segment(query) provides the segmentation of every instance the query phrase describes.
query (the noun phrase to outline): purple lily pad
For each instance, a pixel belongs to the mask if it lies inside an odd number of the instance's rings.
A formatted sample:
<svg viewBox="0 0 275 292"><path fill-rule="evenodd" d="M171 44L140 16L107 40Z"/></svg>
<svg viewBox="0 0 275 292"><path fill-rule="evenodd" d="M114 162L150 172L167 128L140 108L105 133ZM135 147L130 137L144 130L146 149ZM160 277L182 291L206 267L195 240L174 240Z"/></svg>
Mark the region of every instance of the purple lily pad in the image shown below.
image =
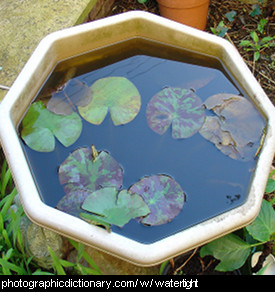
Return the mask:
<svg viewBox="0 0 275 292"><path fill-rule="evenodd" d="M129 192L132 194L136 194L140 195L148 206L150 210L150 214L144 217L139 218L140 222L145 225L161 225L169 222L179 214L183 207L185 200L185 194L180 185L172 178L166 175L153 175L151 176L142 178L142 179L130 187Z"/></svg>
<svg viewBox="0 0 275 292"><path fill-rule="evenodd" d="M73 110L76 110L75 106L86 106L91 100L91 95L92 97L91 91L87 84L84 83L77 79L71 79L62 86L62 88L53 93L52 96L47 105L47 109L52 112L56 114L63 115L68 115L72 114Z"/></svg>
<svg viewBox="0 0 275 292"><path fill-rule="evenodd" d="M74 215L79 214L80 206L87 196L92 192L104 187L114 187L118 189L122 186L123 176L123 171L121 167L111 155L104 151L100 152L95 156L91 148L84 147L78 149L71 153L65 161L59 166L59 180L64 189L66 196L61 199L57 206L57 208L70 214Z"/></svg>
<svg viewBox="0 0 275 292"><path fill-rule="evenodd" d="M188 138L197 133L204 123L205 115L205 109L200 98L191 90L183 89L185 88L165 88L154 96L147 105L146 114L148 124L151 129L160 135L164 134L172 124L172 137L176 139Z"/></svg>
<svg viewBox="0 0 275 292"><path fill-rule="evenodd" d="M56 208L67 213L74 216L78 217L81 212L83 212L84 211L80 208L84 200L88 197L91 192L87 189L79 186L78 185L70 184L68 187L68 193L59 201Z"/></svg>

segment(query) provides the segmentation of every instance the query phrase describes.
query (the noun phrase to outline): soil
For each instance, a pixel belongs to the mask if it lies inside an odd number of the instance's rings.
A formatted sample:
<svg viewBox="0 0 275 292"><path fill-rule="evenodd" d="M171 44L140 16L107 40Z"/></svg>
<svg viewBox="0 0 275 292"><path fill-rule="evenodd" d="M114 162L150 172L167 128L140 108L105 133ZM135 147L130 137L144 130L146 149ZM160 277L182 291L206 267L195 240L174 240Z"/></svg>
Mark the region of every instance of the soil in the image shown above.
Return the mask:
<svg viewBox="0 0 275 292"><path fill-rule="evenodd" d="M275 106L275 58L274 47L268 48L263 48L260 53L260 58L257 62L253 62L253 51L247 52L239 45L242 40L250 40L250 33L256 30L261 40L265 36L275 36L275 1L268 1L268 5L265 7L261 7L261 14L256 16L251 16L250 14L253 10L252 5L243 3L238 0L210 0L210 4L206 31L211 33L211 27L216 28L221 21L224 21L224 25L228 28L227 34L224 37L233 43L242 56L248 66L264 90L267 95ZM140 3L136 0L115 0L110 13L112 15L134 10L140 10L147 11L152 13L159 14L158 4L157 4L156 0L147 0L146 3ZM268 22L262 34L257 31L257 27L261 18L267 18ZM224 15L230 11L234 11L237 13L234 19L231 23Z"/></svg>

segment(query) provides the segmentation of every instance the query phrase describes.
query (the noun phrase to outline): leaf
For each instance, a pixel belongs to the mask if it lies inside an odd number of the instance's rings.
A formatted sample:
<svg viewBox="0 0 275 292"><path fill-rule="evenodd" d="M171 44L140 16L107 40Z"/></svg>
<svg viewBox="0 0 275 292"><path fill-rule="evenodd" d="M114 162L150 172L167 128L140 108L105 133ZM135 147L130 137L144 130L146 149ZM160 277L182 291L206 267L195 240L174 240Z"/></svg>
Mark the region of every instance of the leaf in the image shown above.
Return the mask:
<svg viewBox="0 0 275 292"><path fill-rule="evenodd" d="M266 189L265 188L265 193L269 193L267 194L274 192L275 190L275 180L270 178L269 178L267 182Z"/></svg>
<svg viewBox="0 0 275 292"><path fill-rule="evenodd" d="M214 95L208 98L205 103L206 108L214 113L214 116L207 116L203 125L199 132L204 138L215 144L216 147L223 153L233 159L244 161L253 159L258 148L258 144L264 132L265 125L263 120L258 112L248 100L243 97L232 94L223 93Z"/></svg>
<svg viewBox="0 0 275 292"><path fill-rule="evenodd" d="M234 11L227 12L225 15L227 19L231 22L233 22L235 17L237 13L237 12L233 10Z"/></svg>
<svg viewBox="0 0 275 292"><path fill-rule="evenodd" d="M81 210L80 207L85 198L92 192L104 187L114 187L118 189L122 186L123 172L121 167L111 155L104 151L99 152L98 156L93 160L92 149L86 147L78 149L71 153L67 159L61 164L58 171L60 184L62 185L66 194L58 203L57 208L72 215L78 216Z"/></svg>
<svg viewBox="0 0 275 292"><path fill-rule="evenodd" d="M257 26L258 31L261 33L265 32L264 31L264 28L265 26L268 22L268 20L266 19L261 19Z"/></svg>
<svg viewBox="0 0 275 292"><path fill-rule="evenodd" d="M140 109L141 103L141 98L139 93L137 89L132 82L127 79L123 77L108 77L97 80L91 87L92 99L88 106L82 107L78 107L79 112L82 117L90 123L98 125L102 123L106 116L109 110L114 125L119 125L126 124L130 122L135 118L138 113Z"/></svg>
<svg viewBox="0 0 275 292"><path fill-rule="evenodd" d="M146 216L150 211L146 204L140 196L136 194L130 194L127 190L123 190L118 193L117 189L113 187L114 188L103 188L92 193L86 198L82 205L82 209L95 214L94 218L107 223L116 225L122 227L132 219L138 217L142 216Z"/></svg>
<svg viewBox="0 0 275 292"><path fill-rule="evenodd" d="M262 38L261 43L261 44L265 44L272 41L273 39L274 41L274 37L270 37L269 36Z"/></svg>
<svg viewBox="0 0 275 292"><path fill-rule="evenodd" d="M258 15L261 15L262 12L260 7L259 4L254 4L253 6L252 4L253 11L251 12L250 13L251 16L254 17Z"/></svg>
<svg viewBox="0 0 275 292"><path fill-rule="evenodd" d="M81 133L82 129L82 122L80 117L75 113L67 116L63 116L57 115L53 113L46 109L42 102L34 102L30 107L22 122L22 127L21 136L27 145L34 150L41 152L50 152L54 150L55 146L55 137L66 147L70 146L77 140Z"/></svg>
<svg viewBox="0 0 275 292"><path fill-rule="evenodd" d="M64 85L62 89L57 91L52 94L52 96L47 105L47 109L54 113L61 115L69 115L73 113L73 109L75 109L74 105L81 106L86 106L91 100L91 92L88 85L75 78L69 81Z"/></svg>
<svg viewBox="0 0 275 292"><path fill-rule="evenodd" d="M261 52L258 51L254 52L254 54L253 58L255 62L258 61L259 57L260 59L260 53Z"/></svg>
<svg viewBox="0 0 275 292"><path fill-rule="evenodd" d="M100 218L100 216L94 215L87 213L80 213L80 218L84 219L86 221L91 224L98 226L104 227L108 232L111 232L111 224L107 223L104 219Z"/></svg>
<svg viewBox="0 0 275 292"><path fill-rule="evenodd" d="M256 32L254 31L253 30L250 34L250 35L252 39L255 43L256 45L258 43L259 39L259 38Z"/></svg>
<svg viewBox="0 0 275 292"><path fill-rule="evenodd" d="M151 129L160 135L164 134L172 124L172 137L176 139L188 138L196 134L203 124L205 117L204 108L200 99L193 91L181 88L169 88L164 89L152 97L147 106L146 112L147 122Z"/></svg>
<svg viewBox="0 0 275 292"><path fill-rule="evenodd" d="M215 240L203 246L200 250L200 256L203 257L207 255L210 255L221 261L215 269L219 271L232 271L237 269L241 267L245 262L250 253L250 245L241 239L237 236L233 234L229 234L221 238Z"/></svg>
<svg viewBox="0 0 275 292"><path fill-rule="evenodd" d="M53 267L56 271L58 275L66 275L66 273L63 268L61 262L61 260L56 256L54 252L51 248L52 247L48 246L48 250L53 262Z"/></svg>
<svg viewBox="0 0 275 292"><path fill-rule="evenodd" d="M275 212L272 206L268 201L264 200L263 200L262 204L261 209L257 217L250 225L246 226L246 228L250 235L255 239L262 242L269 241L272 234L275 233Z"/></svg>
<svg viewBox="0 0 275 292"><path fill-rule="evenodd" d="M139 218L139 220L142 224L149 225L159 225L167 223L171 221L175 217L179 214L183 207L185 200L185 194L178 183L173 179L166 175L153 175L151 176L142 178L142 179L130 187L129 192L132 194L136 194L140 195L148 206L150 210L150 214L143 218Z"/></svg>
<svg viewBox="0 0 275 292"><path fill-rule="evenodd" d="M246 40L242 40L239 45L242 46L252 46L254 45L250 42L252 41Z"/></svg>
<svg viewBox="0 0 275 292"><path fill-rule="evenodd" d="M229 29L225 26L223 21L222 21L218 24L216 34L221 37L224 37L226 34L228 30Z"/></svg>

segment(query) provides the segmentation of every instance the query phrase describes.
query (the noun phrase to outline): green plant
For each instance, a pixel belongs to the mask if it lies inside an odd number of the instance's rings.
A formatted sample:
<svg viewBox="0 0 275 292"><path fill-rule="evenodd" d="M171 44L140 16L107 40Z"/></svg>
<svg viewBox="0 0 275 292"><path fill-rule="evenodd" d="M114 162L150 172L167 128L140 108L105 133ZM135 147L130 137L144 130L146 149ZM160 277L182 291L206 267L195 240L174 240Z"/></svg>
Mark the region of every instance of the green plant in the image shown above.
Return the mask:
<svg viewBox="0 0 275 292"><path fill-rule="evenodd" d="M259 20L257 27L257 31L253 30L250 34L250 39L248 40L243 40L240 42L240 46L246 51L252 51L254 52L253 57L254 62L258 61L260 57L261 53L265 48L269 48L274 47L274 36L268 36L261 38L260 39L259 33L264 35L264 29L268 22L267 18L263 18ZM253 10L249 14L253 17L262 15L262 11L260 5L264 4L263 3L263 0L258 0L258 3L252 6Z"/></svg>
<svg viewBox="0 0 275 292"><path fill-rule="evenodd" d="M257 33L256 31L251 31L250 36L251 40L243 40L240 42L240 46L246 51L254 51L253 60L256 62L260 57L261 53L265 48L269 48L274 47L274 36L268 36L261 39ZM259 32L263 31L265 21L264 23L263 21L258 24L258 30Z"/></svg>
<svg viewBox="0 0 275 292"><path fill-rule="evenodd" d="M17 192L15 187L9 194L6 194L7 186L5 178L9 177L9 171L3 171L5 168L5 164L4 167L2 165L1 186L1 192L0 213L0 250L2 255L0 259L0 275L10 275L14 274L23 275L29 275L35 273L40 273L42 272L40 268L32 262L32 258L26 256L22 247L22 240L20 230L20 219L24 213L22 207L14 211L11 207L14 198Z"/></svg>
<svg viewBox="0 0 275 292"><path fill-rule="evenodd" d="M212 27L210 27L211 32L216 35L222 37L224 37L228 31L229 29L227 25L225 25L224 21L220 21L217 27L216 28ZM233 10L225 14L225 16L230 23L233 22L237 13Z"/></svg>
<svg viewBox="0 0 275 292"><path fill-rule="evenodd" d="M264 49L274 47L274 36L266 36L262 38L258 34L264 34L264 29L269 20L263 18L259 20L257 27L257 32L255 29L251 32L248 40L242 40L239 45L246 51L254 51L253 59L255 63L259 58ZM211 27L210 29L212 33L218 36L222 37L226 37L229 27L224 21L220 21L217 27ZM263 0L258 0L257 4L252 5L252 10L249 14L253 17L259 16L262 14L261 5L263 4ZM236 11L231 11L225 14L226 19L231 23L235 20Z"/></svg>
<svg viewBox="0 0 275 292"><path fill-rule="evenodd" d="M275 194L271 194L275 192L275 181L272 177L275 173L275 168L270 174L269 178L268 179L266 187L265 192L268 196L270 196L269 200L272 205L275 205Z"/></svg>
<svg viewBox="0 0 275 292"><path fill-rule="evenodd" d="M228 28L224 23L224 21L220 21L217 27L216 28L212 27L210 29L212 33L218 36L223 37L225 36L228 30Z"/></svg>
<svg viewBox="0 0 275 292"><path fill-rule="evenodd" d="M100 274L100 270L93 261L84 249L84 245L70 240L70 242L77 252L77 257L75 262L66 261L55 256L49 246L49 251L53 260L53 271L43 270L34 262L32 257L26 255L20 229L20 222L25 215L22 206L15 208L13 204L17 191L14 185L10 171L5 160L4 159L0 171L0 249L1 253L0 262L0 275L47 275L55 273L57 274L76 273L83 275L90 274ZM87 265L82 264L84 258Z"/></svg>
<svg viewBox="0 0 275 292"><path fill-rule="evenodd" d="M255 220L249 225L241 230L241 236L234 233L229 234L223 237L213 241L202 247L200 251L200 256L202 257L210 255L221 261L215 269L219 271L232 271L241 268L252 253L259 249L261 250L265 244L274 245L275 235L275 211L271 203L265 200L263 200L262 206L259 214Z"/></svg>
<svg viewBox="0 0 275 292"><path fill-rule="evenodd" d="M75 241L68 239L69 241L76 250L77 252L76 260L75 262L71 262L63 259L61 259L54 254L53 250L49 247L48 248L50 254L53 260L53 268L56 274L59 275L67 275L69 270L70 274L91 275L99 275L101 274L100 270L93 260L90 258L89 254L85 251L84 246L83 244L75 242Z"/></svg>
<svg viewBox="0 0 275 292"><path fill-rule="evenodd" d="M265 0L258 0L258 3L252 5L252 9L253 9L250 13L251 16L254 17L262 14L262 11L260 5L262 5L264 1Z"/></svg>

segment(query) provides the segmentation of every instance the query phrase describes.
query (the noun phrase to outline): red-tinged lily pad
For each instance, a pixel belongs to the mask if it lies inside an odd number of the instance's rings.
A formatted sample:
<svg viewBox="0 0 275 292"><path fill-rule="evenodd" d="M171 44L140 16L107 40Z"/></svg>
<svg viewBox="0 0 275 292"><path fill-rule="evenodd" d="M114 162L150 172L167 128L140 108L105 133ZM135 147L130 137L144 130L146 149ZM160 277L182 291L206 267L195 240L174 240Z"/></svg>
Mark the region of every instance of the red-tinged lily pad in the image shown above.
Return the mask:
<svg viewBox="0 0 275 292"><path fill-rule="evenodd" d="M151 176L142 178L142 179L130 187L129 192L132 194L137 194L141 196L144 200L150 210L150 214L144 217L139 218L140 222L145 225L161 225L169 222L175 217L179 214L183 207L185 200L185 194L180 185L172 178L166 175L153 175Z"/></svg>
<svg viewBox="0 0 275 292"><path fill-rule="evenodd" d="M93 225L97 220L99 225L103 222L106 224L112 224L117 226L122 227L132 219L137 217L146 216L150 211L148 207L144 201L139 195L135 194L131 194L126 190L119 191L113 187L111 188L103 188L92 193L85 199L82 205L82 209L90 213L93 213Z"/></svg>
<svg viewBox="0 0 275 292"><path fill-rule="evenodd" d="M197 133L203 124L205 117L205 111L200 99L193 91L182 88L170 88L170 87L162 90L153 97L147 105L146 114L148 124L151 129L160 135L164 134L172 124L172 137L176 139L188 138Z"/></svg>
<svg viewBox="0 0 275 292"><path fill-rule="evenodd" d="M93 124L98 125L102 123L106 116L109 110L114 125L120 125L125 124L131 122L135 118L138 113L140 109L141 103L141 98L139 93L137 89L134 84L127 79L123 77L108 77L97 80L90 88L92 95L92 99L90 103L85 107L79 106L78 109L80 114L84 119Z"/></svg>
<svg viewBox="0 0 275 292"><path fill-rule="evenodd" d="M75 113L65 116L57 115L51 112L45 107L41 101L40 102L36 102L31 105L22 122L22 126L21 137L30 148L37 151L42 152L50 152L54 150L55 146L55 137L66 147L72 145L79 137L81 133L82 129L82 122L80 117Z"/></svg>
<svg viewBox="0 0 275 292"><path fill-rule="evenodd" d="M88 85L75 78L65 83L62 88L53 93L52 96L47 105L47 109L54 113L61 115L68 115L72 114L73 110L76 110L75 106L86 106L91 100L91 93L90 89Z"/></svg>
<svg viewBox="0 0 275 292"><path fill-rule="evenodd" d="M69 184L68 186L67 193L58 203L56 207L60 210L65 212L71 215L78 217L82 211L81 206L86 197L91 193L87 188L79 186L80 185L74 184Z"/></svg>
<svg viewBox="0 0 275 292"><path fill-rule="evenodd" d="M76 150L70 154L67 158L60 166L58 171L60 184L62 185L66 194L58 203L57 208L70 214L75 215L79 215L80 206L86 197L92 192L104 187L114 187L118 189L122 186L123 176L122 168L110 154L104 151L98 152L92 148L84 147Z"/></svg>
<svg viewBox="0 0 275 292"><path fill-rule="evenodd" d="M264 131L265 125L264 121L261 116L252 103L242 96L223 93L214 95L208 98L205 103L206 108L214 113L216 115L207 117L203 126L200 130L200 134L206 139L210 141L224 154L236 160L247 161L253 159L259 145L259 142Z"/></svg>

